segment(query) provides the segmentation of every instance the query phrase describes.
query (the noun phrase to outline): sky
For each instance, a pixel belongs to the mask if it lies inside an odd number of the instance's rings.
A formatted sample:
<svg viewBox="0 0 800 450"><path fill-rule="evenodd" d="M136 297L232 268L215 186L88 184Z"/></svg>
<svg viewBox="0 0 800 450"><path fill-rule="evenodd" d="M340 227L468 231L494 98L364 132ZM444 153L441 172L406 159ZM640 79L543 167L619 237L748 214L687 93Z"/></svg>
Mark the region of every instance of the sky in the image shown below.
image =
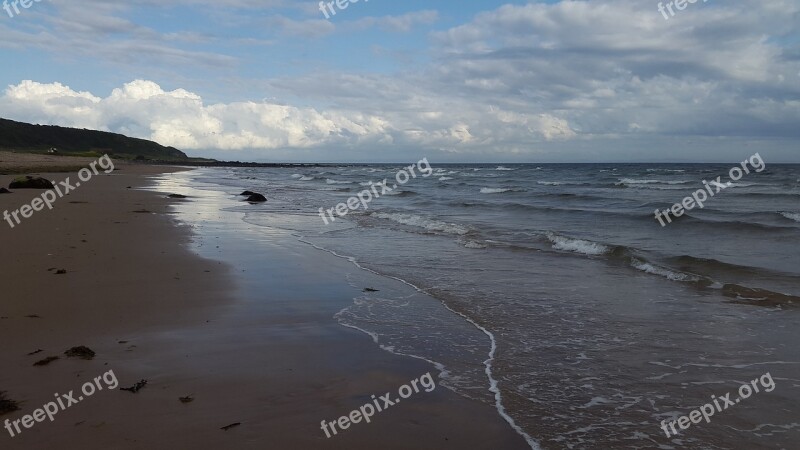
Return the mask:
<svg viewBox="0 0 800 450"><path fill-rule="evenodd" d="M759 151L767 162L800 162L800 3L796 0L697 0L678 9L672 1L634 0L573 1L413 0L364 0L321 8L318 0L40 0L24 6L8 0L0 15L0 117L33 123L112 131L179 148L191 156L266 162L406 162L426 157L436 162L737 162Z"/></svg>

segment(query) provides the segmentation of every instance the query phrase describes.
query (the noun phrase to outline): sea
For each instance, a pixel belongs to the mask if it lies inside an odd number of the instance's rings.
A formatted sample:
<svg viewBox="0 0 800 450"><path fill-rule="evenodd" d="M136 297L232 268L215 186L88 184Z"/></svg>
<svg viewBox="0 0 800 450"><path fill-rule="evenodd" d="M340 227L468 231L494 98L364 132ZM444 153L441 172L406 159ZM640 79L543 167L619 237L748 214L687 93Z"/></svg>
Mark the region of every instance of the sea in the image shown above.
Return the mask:
<svg viewBox="0 0 800 450"><path fill-rule="evenodd" d="M438 367L440 383L458 394L492 406L533 448L596 449L793 449L800 448L800 166L771 164L765 154L766 166L730 180L730 170L738 164L439 164L431 159L429 169L399 184L397 173L413 163L242 168L203 168L178 174L196 188L223 191L238 202L240 190L258 191L269 197L267 203L232 206L249 226L288 230L294 240L349 260L361 269L401 281L425 295L415 297L370 289L331 319L370 335L385 351L425 359ZM668 438L662 426L729 393L738 402ZM320 213L385 180L396 188L341 218L323 220ZM703 188L719 176L725 187L698 206L663 226L654 216ZM768 375L775 385L741 399L739 387Z"/></svg>

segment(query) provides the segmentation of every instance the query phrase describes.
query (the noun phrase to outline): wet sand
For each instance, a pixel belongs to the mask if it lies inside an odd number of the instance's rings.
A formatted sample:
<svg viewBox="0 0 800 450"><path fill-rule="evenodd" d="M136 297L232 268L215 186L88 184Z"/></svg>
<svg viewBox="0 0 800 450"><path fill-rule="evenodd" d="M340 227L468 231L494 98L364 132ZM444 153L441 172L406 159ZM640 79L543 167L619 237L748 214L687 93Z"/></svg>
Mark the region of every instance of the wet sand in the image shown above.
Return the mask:
<svg viewBox="0 0 800 450"><path fill-rule="evenodd" d="M353 301L359 290L346 281L353 265L305 246L282 234L255 236L217 210L214 194L184 191L191 198L177 201L141 188L152 184L147 177L177 169L119 164L111 175L100 174L58 202L52 211L43 210L12 229L4 222L0 223L1 266L4 292L0 304L0 391L19 403L21 410L0 416L0 421L20 419L54 398L54 393L78 392L83 383L111 370L124 388L146 378L148 385L137 393L104 389L13 438L0 427L2 448L245 448L522 449L530 447L499 417L493 406L461 398L443 387L416 395L328 439L320 428L320 420L333 421L370 401L371 394L396 393L399 386L436 369L427 362L391 354L379 349L366 334L340 326L332 316ZM17 209L42 191L20 190L0 196L0 211ZM98 353L92 361L68 358L62 352L83 344ZM33 363L49 356L61 356L46 366L34 367ZM171 204L188 205L180 222ZM376 276L366 281L377 287L389 281ZM45 176L57 181L71 175L62 173ZM7 186L11 176L0 176L0 185ZM194 399L188 404L178 400L186 395ZM236 423L242 424L226 431L219 428ZM204 258L192 250L202 246ZM196 227L206 224L202 235Z"/></svg>

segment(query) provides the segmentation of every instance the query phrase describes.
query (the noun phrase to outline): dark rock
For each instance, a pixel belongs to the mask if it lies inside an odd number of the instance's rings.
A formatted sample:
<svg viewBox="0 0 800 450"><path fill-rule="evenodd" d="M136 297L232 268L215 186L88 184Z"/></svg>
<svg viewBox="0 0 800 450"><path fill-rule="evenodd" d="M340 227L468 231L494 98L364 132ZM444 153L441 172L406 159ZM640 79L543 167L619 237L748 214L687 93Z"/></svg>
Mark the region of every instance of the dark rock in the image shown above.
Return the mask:
<svg viewBox="0 0 800 450"><path fill-rule="evenodd" d="M255 194L257 194L253 192L248 190L241 193L240 196L251 196Z"/></svg>
<svg viewBox="0 0 800 450"><path fill-rule="evenodd" d="M50 181L40 177L24 176L26 177L19 177L13 180L9 186L10 189L53 189L54 185Z"/></svg>
<svg viewBox="0 0 800 450"><path fill-rule="evenodd" d="M0 188L0 194L9 194L12 192L5 188Z"/></svg>
<svg viewBox="0 0 800 450"><path fill-rule="evenodd" d="M77 346L79 347L74 347L64 352L65 356L79 358L89 360L93 359L96 353L87 347L83 346Z"/></svg>
<svg viewBox="0 0 800 450"><path fill-rule="evenodd" d="M172 194L168 195L168 198L179 199L186 199L187 197L187 196L179 194Z"/></svg>
<svg viewBox="0 0 800 450"><path fill-rule="evenodd" d="M262 202L266 202L267 198L261 194L255 193L251 195L245 200L248 202L255 203Z"/></svg>

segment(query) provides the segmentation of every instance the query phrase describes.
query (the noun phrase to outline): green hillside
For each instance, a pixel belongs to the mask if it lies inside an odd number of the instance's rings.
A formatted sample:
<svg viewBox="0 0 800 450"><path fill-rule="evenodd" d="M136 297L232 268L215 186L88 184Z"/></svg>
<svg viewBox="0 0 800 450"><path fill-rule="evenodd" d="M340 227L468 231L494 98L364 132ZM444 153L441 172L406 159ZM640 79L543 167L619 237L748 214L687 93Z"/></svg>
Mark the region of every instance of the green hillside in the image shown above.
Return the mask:
<svg viewBox="0 0 800 450"><path fill-rule="evenodd" d="M59 154L92 156L96 155L108 154L118 158L170 161L187 160L187 155L181 151L172 147L166 147L151 141L135 138L131 138L120 134L90 130L44 125L34 125L0 118L0 149L41 153L45 153L54 148Z"/></svg>

